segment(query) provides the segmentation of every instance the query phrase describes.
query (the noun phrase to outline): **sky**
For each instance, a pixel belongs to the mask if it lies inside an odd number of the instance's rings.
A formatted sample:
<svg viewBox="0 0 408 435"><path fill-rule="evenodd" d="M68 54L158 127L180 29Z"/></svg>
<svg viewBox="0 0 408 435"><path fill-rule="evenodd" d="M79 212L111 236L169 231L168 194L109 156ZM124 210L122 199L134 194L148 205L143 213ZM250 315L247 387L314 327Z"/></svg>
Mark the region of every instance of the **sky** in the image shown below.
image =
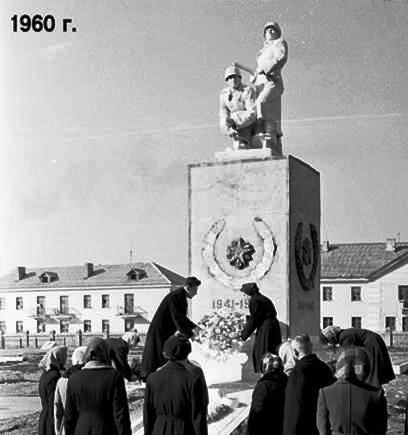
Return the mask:
<svg viewBox="0 0 408 435"><path fill-rule="evenodd" d="M408 242L408 144L408 1L356 0L199 1L105 0L2 0L0 6L0 204L0 275L20 266L78 265L89 261L98 264L129 262L129 248L133 249L133 261L154 261L182 274L187 273L187 164L214 160L214 153L229 146L229 139L220 134L217 115L219 91L225 86L223 71L233 60L254 67L256 54L262 44L262 29L266 21L278 21L289 46L289 59L283 70L285 89L283 97L283 151L307 162L321 173L322 239L332 242L378 242L394 236ZM57 24L54 32L12 32L11 16L23 14L54 15ZM77 32L62 32L62 18L71 18Z"/></svg>

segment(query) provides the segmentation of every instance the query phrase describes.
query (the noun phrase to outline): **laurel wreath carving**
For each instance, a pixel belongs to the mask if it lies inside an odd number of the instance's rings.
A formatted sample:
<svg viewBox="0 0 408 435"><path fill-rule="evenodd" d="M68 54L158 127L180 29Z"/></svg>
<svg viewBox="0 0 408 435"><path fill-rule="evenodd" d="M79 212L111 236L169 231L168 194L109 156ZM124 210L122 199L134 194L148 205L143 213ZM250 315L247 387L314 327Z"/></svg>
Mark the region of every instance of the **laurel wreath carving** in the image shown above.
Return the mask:
<svg viewBox="0 0 408 435"><path fill-rule="evenodd" d="M277 244L272 232L265 222L259 217L255 217L252 222L257 235L262 239L264 247L262 259L258 263L255 268L249 271L246 275L237 277L230 274L222 268L216 257L215 250L216 244L226 226L226 219L220 219L215 222L205 236L203 240L202 256L208 268L210 274L218 281L229 288L238 289L246 282L251 281L257 281L261 279L267 274L271 267L277 251Z"/></svg>
<svg viewBox="0 0 408 435"><path fill-rule="evenodd" d="M301 285L304 290L309 291L315 287L315 281L319 259L320 248L319 243L317 230L314 224L309 225L312 249L312 261L310 257L310 240L307 238L303 239L303 223L300 222L297 227L295 238L295 258L297 274ZM309 277L306 276L305 267L310 265L312 263Z"/></svg>

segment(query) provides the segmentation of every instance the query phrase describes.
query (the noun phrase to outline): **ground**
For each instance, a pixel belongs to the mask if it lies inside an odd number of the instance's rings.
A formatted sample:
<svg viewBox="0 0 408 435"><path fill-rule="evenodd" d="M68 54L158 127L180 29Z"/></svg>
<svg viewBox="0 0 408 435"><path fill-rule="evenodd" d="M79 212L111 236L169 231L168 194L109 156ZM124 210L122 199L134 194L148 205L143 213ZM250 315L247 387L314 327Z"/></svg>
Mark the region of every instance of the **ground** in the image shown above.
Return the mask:
<svg viewBox="0 0 408 435"><path fill-rule="evenodd" d="M17 400L26 401L30 407L29 400L38 400L37 388L40 375L38 364L41 355L40 351L24 352L25 361L11 364L0 364L0 405L11 401L15 404ZM408 375L400 375L393 381L385 386L388 404L389 420L387 435L402 435L405 416L405 406L408 393ZM39 412L26 412L22 415L11 416L4 418L6 407L0 406L0 434L19 435L32 435L37 434L37 427ZM142 403L142 396L137 390L130 395L129 401L130 410L133 415L140 415ZM394 362L406 361L408 358L406 350L398 349L392 349L391 354ZM243 426L235 431L233 435L240 435L243 431ZM7 351L0 351L0 356L4 355ZM8 350L7 355L13 353ZM23 355L22 349L19 354Z"/></svg>

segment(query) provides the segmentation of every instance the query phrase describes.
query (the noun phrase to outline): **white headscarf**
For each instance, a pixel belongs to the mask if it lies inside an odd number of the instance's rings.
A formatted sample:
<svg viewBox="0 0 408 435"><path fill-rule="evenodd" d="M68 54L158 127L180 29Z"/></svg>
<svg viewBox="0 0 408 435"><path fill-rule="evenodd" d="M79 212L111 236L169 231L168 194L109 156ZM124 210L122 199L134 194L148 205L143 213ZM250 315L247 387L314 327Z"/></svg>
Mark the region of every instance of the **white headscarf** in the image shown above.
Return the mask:
<svg viewBox="0 0 408 435"><path fill-rule="evenodd" d="M48 351L44 356L40 362L39 367L45 371L49 371L53 366L59 370L63 369L67 359L67 346L55 346Z"/></svg>

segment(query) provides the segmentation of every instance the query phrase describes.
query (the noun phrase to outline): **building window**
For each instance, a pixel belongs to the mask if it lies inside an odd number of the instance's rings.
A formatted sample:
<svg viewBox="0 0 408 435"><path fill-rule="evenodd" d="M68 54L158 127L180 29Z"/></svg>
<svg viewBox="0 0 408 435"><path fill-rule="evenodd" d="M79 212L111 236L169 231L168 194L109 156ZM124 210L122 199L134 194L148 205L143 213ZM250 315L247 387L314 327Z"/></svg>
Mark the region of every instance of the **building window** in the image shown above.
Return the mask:
<svg viewBox="0 0 408 435"><path fill-rule="evenodd" d="M4 321L0 321L0 332L6 333L6 322Z"/></svg>
<svg viewBox="0 0 408 435"><path fill-rule="evenodd" d="M408 308L408 285L401 285L399 286L398 287L398 300L401 302L403 302L403 306L404 308Z"/></svg>
<svg viewBox="0 0 408 435"><path fill-rule="evenodd" d="M385 328L389 328L394 331L395 331L396 327L396 317L392 316L388 316L386 317L385 318Z"/></svg>
<svg viewBox="0 0 408 435"><path fill-rule="evenodd" d="M124 326L125 332L130 331L134 328L134 320L132 319L125 319Z"/></svg>
<svg viewBox="0 0 408 435"><path fill-rule="evenodd" d="M23 321L16 321L16 333L23 333Z"/></svg>
<svg viewBox="0 0 408 435"><path fill-rule="evenodd" d="M102 295L102 308L109 308L109 295Z"/></svg>
<svg viewBox="0 0 408 435"><path fill-rule="evenodd" d="M323 321L322 323L323 329L327 327L328 326L333 326L333 317L323 317Z"/></svg>
<svg viewBox="0 0 408 435"><path fill-rule="evenodd" d="M91 320L84 320L83 325L83 329L85 333L90 333L91 331Z"/></svg>
<svg viewBox="0 0 408 435"><path fill-rule="evenodd" d="M408 316L404 316L403 318L402 316L402 331L404 332L408 332Z"/></svg>
<svg viewBox="0 0 408 435"><path fill-rule="evenodd" d="M61 320L60 323L60 333L68 333L69 331L69 321L65 320Z"/></svg>
<svg viewBox="0 0 408 435"><path fill-rule="evenodd" d="M45 315L45 296L37 296L37 304L36 311L37 315Z"/></svg>
<svg viewBox="0 0 408 435"><path fill-rule="evenodd" d="M83 300L83 307L85 308L89 308L90 310L91 306L91 295L84 295Z"/></svg>
<svg viewBox="0 0 408 435"><path fill-rule="evenodd" d="M37 321L37 333L45 333L46 331L46 323L44 321L38 320Z"/></svg>
<svg viewBox="0 0 408 435"><path fill-rule="evenodd" d="M361 328L362 326L362 318L360 317L352 317L351 320L351 326L354 328Z"/></svg>
<svg viewBox="0 0 408 435"><path fill-rule="evenodd" d="M332 287L323 287L323 301L331 301L333 300Z"/></svg>
<svg viewBox="0 0 408 435"><path fill-rule="evenodd" d="M106 334L110 333L109 332L110 327L109 322L109 320L102 320L102 332Z"/></svg>
<svg viewBox="0 0 408 435"><path fill-rule="evenodd" d="M361 287L357 286L359 287L352 286L351 289L351 301L361 301Z"/></svg>
<svg viewBox="0 0 408 435"><path fill-rule="evenodd" d="M0 310L5 310L6 306L6 302L5 298L0 298Z"/></svg>
<svg viewBox="0 0 408 435"><path fill-rule="evenodd" d="M23 298L21 297L16 297L16 310L22 310L23 308Z"/></svg>

